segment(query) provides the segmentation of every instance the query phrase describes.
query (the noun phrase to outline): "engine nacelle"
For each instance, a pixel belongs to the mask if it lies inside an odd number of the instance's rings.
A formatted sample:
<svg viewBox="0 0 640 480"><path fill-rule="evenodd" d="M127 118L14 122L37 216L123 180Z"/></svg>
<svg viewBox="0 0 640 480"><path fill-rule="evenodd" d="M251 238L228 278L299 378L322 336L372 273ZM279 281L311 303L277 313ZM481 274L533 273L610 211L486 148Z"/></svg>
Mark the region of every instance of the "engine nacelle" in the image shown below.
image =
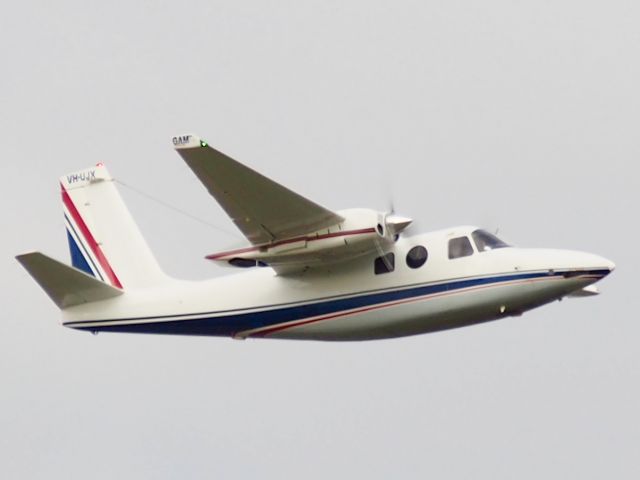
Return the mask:
<svg viewBox="0 0 640 480"><path fill-rule="evenodd" d="M239 267L266 266L312 266L321 262L325 264L344 261L377 251L383 251L397 239L397 235L411 223L411 219L394 215L389 215L368 209L350 209L337 212L343 217L344 221L331 227L302 236L274 241L268 244L256 245L229 251L207 255L207 259Z"/></svg>

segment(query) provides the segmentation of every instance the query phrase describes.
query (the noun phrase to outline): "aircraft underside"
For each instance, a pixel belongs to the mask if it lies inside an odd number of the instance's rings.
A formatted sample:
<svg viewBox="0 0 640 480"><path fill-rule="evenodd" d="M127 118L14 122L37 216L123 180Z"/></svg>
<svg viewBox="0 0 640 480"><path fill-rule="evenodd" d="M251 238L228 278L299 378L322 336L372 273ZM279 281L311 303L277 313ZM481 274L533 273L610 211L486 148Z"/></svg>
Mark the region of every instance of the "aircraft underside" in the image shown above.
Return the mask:
<svg viewBox="0 0 640 480"><path fill-rule="evenodd" d="M109 320L65 322L68 327L95 332L107 331L116 332L235 337L240 339L255 337L341 341L364 340L397 337L450 329L522 314L523 312L561 298L606 276L610 270L581 271L579 275L567 275L566 271L546 272L528 272L488 277L458 279L444 282L419 285L397 290L358 293L345 297L325 298L321 301L263 306L259 311L244 312L240 310L203 312L179 317L171 316Z"/></svg>

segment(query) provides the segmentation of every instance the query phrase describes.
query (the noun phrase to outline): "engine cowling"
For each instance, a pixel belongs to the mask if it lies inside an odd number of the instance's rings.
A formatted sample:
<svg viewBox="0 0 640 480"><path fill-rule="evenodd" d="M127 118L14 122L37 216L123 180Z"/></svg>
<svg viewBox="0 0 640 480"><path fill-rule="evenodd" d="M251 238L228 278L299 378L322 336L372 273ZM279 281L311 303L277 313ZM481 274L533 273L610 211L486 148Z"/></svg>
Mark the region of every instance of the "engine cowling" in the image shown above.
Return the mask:
<svg viewBox="0 0 640 480"><path fill-rule="evenodd" d="M384 250L397 239L398 235L411 223L411 219L368 209L350 209L337 212L346 220L331 227L302 236L274 241L268 244L257 245L208 255L207 259L238 267L269 266L311 266L323 263L332 263L350 260L371 252Z"/></svg>

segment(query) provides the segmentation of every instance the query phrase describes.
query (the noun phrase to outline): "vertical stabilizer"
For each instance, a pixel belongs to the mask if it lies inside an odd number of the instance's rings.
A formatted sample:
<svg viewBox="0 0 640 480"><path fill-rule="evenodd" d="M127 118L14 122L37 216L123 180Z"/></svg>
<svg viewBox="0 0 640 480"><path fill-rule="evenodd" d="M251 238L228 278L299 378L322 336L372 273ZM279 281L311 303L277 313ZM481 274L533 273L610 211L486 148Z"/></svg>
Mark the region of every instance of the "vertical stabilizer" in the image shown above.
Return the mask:
<svg viewBox="0 0 640 480"><path fill-rule="evenodd" d="M142 288L163 283L167 278L160 268L119 193L112 178L104 165L99 164L91 168L65 175L60 178L61 192L70 251L73 266L119 289Z"/></svg>

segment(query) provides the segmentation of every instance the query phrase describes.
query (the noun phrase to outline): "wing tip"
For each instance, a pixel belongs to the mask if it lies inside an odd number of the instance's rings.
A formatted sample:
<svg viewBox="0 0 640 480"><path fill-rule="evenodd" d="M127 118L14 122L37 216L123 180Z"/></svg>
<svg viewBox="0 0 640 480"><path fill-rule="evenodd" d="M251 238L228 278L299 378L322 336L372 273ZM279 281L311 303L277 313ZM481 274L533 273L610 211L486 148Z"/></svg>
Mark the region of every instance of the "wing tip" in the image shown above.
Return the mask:
<svg viewBox="0 0 640 480"><path fill-rule="evenodd" d="M175 149L177 150L208 147L208 143L195 134L183 134L172 137L172 143Z"/></svg>

